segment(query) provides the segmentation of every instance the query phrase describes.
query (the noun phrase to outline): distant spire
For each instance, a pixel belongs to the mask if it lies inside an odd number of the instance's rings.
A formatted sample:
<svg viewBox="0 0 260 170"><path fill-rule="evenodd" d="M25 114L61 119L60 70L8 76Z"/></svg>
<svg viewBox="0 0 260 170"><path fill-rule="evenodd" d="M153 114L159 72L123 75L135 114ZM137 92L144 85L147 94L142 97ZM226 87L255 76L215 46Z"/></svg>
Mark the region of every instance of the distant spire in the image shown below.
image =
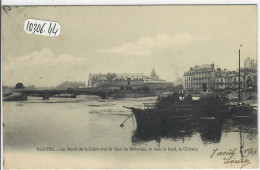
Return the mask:
<svg viewBox="0 0 260 170"><path fill-rule="evenodd" d="M150 78L156 79L154 78L159 79L158 75L156 73L154 68L153 68L150 74Z"/></svg>

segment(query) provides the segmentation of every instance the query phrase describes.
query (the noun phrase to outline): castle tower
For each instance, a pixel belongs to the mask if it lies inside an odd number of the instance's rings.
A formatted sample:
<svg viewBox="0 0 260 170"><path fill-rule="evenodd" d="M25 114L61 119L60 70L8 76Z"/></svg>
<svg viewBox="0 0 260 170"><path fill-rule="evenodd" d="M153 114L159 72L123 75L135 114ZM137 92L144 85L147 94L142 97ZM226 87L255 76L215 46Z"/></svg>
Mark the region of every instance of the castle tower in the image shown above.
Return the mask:
<svg viewBox="0 0 260 170"><path fill-rule="evenodd" d="M159 79L159 77L156 73L154 68L153 68L150 74L150 78L153 79Z"/></svg>

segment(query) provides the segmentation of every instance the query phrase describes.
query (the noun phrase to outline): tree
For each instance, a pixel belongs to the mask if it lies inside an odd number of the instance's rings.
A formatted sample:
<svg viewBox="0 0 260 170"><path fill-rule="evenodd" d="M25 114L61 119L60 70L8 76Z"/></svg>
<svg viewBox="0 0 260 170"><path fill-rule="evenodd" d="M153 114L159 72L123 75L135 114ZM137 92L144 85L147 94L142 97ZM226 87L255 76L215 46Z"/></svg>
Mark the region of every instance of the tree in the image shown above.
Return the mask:
<svg viewBox="0 0 260 170"><path fill-rule="evenodd" d="M174 86L174 90L183 90L183 85L181 84Z"/></svg>
<svg viewBox="0 0 260 170"><path fill-rule="evenodd" d="M35 85L29 85L27 88L27 89L32 90L34 90L36 88Z"/></svg>
<svg viewBox="0 0 260 170"><path fill-rule="evenodd" d="M143 86L143 91L145 92L149 92L150 90L150 88L146 86Z"/></svg>
<svg viewBox="0 0 260 170"><path fill-rule="evenodd" d="M73 91L74 89L69 87L68 89L67 87L67 91Z"/></svg>
<svg viewBox="0 0 260 170"><path fill-rule="evenodd" d="M18 89L23 89L24 87L23 83L20 83L20 82L16 84L15 88Z"/></svg>
<svg viewBox="0 0 260 170"><path fill-rule="evenodd" d="M113 80L116 76L116 74L114 73L107 73L106 77L108 81L109 81Z"/></svg>

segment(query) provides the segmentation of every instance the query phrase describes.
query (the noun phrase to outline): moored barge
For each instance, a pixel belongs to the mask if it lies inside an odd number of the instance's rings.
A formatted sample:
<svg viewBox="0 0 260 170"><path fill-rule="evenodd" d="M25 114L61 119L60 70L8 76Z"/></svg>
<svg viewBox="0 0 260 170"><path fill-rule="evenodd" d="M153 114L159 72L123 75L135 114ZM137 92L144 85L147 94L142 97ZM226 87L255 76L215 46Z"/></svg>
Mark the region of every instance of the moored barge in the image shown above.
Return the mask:
<svg viewBox="0 0 260 170"><path fill-rule="evenodd" d="M132 110L135 116L137 124L137 129L145 130L154 129L169 128L174 129L174 127L188 127L198 119L203 116L207 116L208 117L213 116L217 117L222 115L227 109L224 104L220 99L219 96L213 93L202 93L200 100L192 100L192 96L190 95L185 96L183 100L180 100L180 96L176 93L175 93L163 98L158 97L158 101L155 103L144 103L144 108L127 107Z"/></svg>

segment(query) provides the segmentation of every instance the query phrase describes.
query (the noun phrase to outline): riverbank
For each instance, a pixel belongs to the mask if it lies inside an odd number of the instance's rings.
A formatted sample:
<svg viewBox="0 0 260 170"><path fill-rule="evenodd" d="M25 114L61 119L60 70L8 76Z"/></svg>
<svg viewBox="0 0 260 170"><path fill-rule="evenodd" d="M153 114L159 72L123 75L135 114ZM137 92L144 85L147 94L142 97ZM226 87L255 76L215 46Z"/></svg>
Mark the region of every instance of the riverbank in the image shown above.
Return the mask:
<svg viewBox="0 0 260 170"><path fill-rule="evenodd" d="M19 92L12 92L10 93L4 93L3 96L3 101L23 101L27 100L27 95L25 95Z"/></svg>
<svg viewBox="0 0 260 170"><path fill-rule="evenodd" d="M149 97L158 96L158 92L137 92L127 91L123 91L121 92L116 93L112 94L109 94L109 97L116 99L119 98L134 98Z"/></svg>

